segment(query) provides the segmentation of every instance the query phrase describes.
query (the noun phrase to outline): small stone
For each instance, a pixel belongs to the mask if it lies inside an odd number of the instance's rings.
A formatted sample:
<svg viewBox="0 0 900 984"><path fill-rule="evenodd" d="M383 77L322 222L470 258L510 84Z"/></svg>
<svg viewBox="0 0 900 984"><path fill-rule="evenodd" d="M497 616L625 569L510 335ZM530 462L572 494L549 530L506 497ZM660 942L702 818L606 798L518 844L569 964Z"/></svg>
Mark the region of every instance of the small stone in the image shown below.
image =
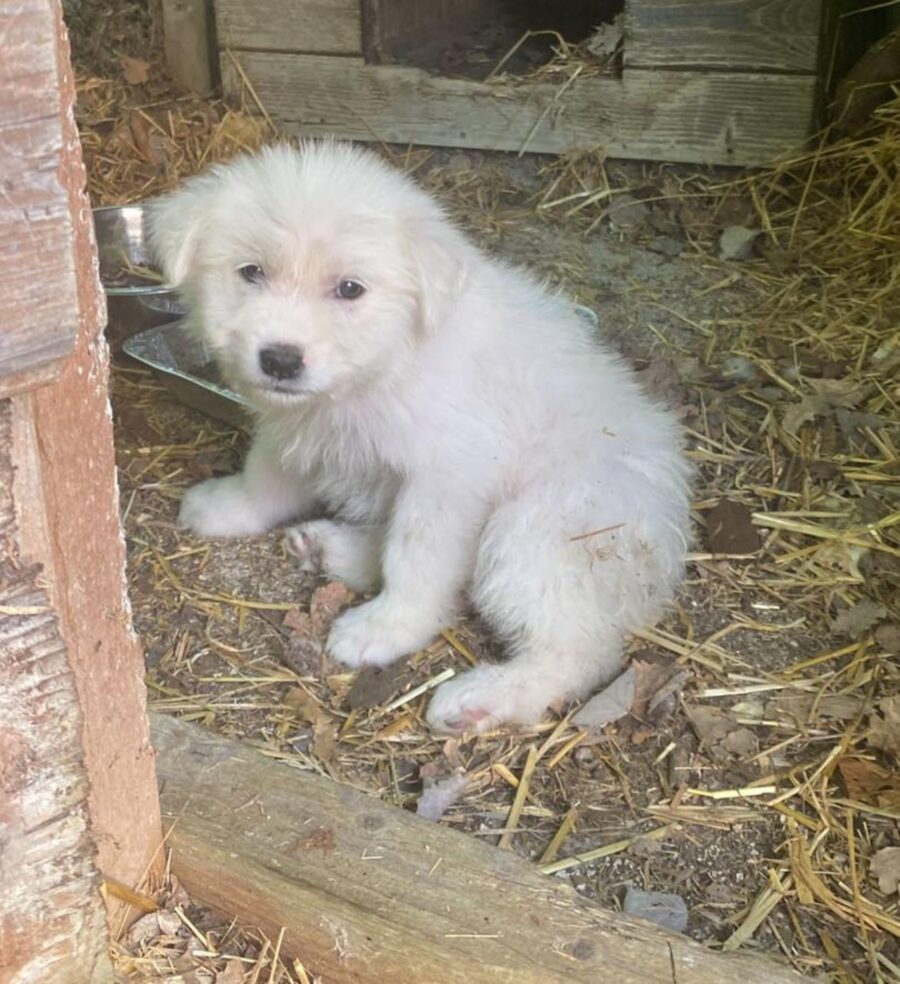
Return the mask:
<svg viewBox="0 0 900 984"><path fill-rule="evenodd" d="M752 257L754 244L761 233L760 229L752 229L741 226L733 225L725 228L720 235L719 244L719 258L723 260L744 260Z"/></svg>
<svg viewBox="0 0 900 984"><path fill-rule="evenodd" d="M684 899L679 895L670 893L648 892L629 886L626 891L622 910L628 915L647 920L672 931L682 933L688 926L688 910Z"/></svg>
<svg viewBox="0 0 900 984"><path fill-rule="evenodd" d="M623 194L614 199L607 213L608 220L611 226L624 231L634 230L649 218L649 209L647 205L630 194Z"/></svg>
<svg viewBox="0 0 900 984"><path fill-rule="evenodd" d="M900 653L900 623L896 623L892 622L883 624L876 629L874 635L876 643L886 652L891 653Z"/></svg>
<svg viewBox="0 0 900 984"><path fill-rule="evenodd" d="M659 235L648 244L648 248L652 251L660 254L670 259L680 256L684 250L684 242L670 235Z"/></svg>
<svg viewBox="0 0 900 984"><path fill-rule="evenodd" d="M625 716L631 709L635 694L635 671L633 666L627 669L608 686L584 705L574 716L573 723L577 728L585 728L595 732Z"/></svg>

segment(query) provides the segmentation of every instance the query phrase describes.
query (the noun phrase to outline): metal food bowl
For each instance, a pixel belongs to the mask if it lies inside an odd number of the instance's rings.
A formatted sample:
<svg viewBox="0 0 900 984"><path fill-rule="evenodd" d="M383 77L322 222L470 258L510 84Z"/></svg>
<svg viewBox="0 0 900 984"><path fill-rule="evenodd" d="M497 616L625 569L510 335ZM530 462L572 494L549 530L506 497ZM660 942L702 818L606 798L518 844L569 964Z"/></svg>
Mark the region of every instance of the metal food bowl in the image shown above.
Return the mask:
<svg viewBox="0 0 900 984"><path fill-rule="evenodd" d="M99 207L93 210L94 222L99 257L100 279L107 297L108 318L107 335L114 346L120 345L123 340L141 331L182 317L186 312L174 289L164 284L150 253L146 235L146 208L141 205Z"/></svg>
<svg viewBox="0 0 900 984"><path fill-rule="evenodd" d="M184 404L237 427L246 427L250 419L249 407L244 399L226 386L204 346L188 328L185 320L177 320L146 330L127 339L122 347L125 353L151 369L158 375L174 397Z"/></svg>

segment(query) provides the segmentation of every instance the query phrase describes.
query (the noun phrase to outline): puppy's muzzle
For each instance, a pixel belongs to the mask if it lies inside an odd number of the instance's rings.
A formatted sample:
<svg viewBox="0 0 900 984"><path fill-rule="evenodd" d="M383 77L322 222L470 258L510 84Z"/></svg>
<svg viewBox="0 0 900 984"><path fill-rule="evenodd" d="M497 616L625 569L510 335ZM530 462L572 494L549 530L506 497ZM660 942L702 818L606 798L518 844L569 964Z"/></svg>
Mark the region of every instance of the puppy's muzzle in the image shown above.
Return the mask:
<svg viewBox="0 0 900 984"><path fill-rule="evenodd" d="M259 350L259 362L262 372L270 378L281 381L296 379L302 372L304 365L303 355L300 349L294 345L284 344L273 344Z"/></svg>

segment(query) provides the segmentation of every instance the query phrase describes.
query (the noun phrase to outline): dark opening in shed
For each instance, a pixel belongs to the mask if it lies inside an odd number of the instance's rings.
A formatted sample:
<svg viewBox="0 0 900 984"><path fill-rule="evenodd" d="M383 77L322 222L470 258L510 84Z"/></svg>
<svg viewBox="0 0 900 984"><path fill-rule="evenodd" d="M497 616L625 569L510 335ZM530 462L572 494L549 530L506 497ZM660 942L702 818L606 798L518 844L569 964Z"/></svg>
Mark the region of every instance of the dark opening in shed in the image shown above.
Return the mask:
<svg viewBox="0 0 900 984"><path fill-rule="evenodd" d="M437 75L484 80L526 32L538 32L527 38L503 65L503 70L511 74L525 74L550 61L561 37L567 44L574 45L589 39L599 25L611 22L624 8L624 0L509 0L438 0L426 3L419 0L367 0L364 4L364 50L367 61L377 64L400 64L418 67Z"/></svg>

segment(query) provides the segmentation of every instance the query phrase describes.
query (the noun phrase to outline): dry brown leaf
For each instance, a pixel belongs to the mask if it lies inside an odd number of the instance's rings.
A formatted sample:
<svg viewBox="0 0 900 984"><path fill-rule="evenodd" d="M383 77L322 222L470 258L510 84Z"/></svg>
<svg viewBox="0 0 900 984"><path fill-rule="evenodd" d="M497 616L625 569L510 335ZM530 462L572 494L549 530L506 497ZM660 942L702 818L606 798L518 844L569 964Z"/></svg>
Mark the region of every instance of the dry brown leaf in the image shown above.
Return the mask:
<svg viewBox="0 0 900 984"><path fill-rule="evenodd" d="M778 720L782 725L794 728L804 728L823 718L828 718L841 721L851 720L858 715L863 705L862 698L854 694L827 694L822 696L806 693L785 693L765 703L764 717Z"/></svg>
<svg viewBox="0 0 900 984"><path fill-rule="evenodd" d="M731 715L718 708L701 705L688 708L688 714L691 724L701 741L701 746L712 759L722 762L732 762L736 759L749 757L759 751L759 743L756 734L750 729L737 723Z"/></svg>
<svg viewBox="0 0 900 984"><path fill-rule="evenodd" d="M808 379L808 385L815 392L802 398L799 403L790 406L784 413L783 424L786 431L793 436L797 436L802 425L810 422L836 408L849 409L855 407L865 399L868 389L867 385L852 379Z"/></svg>
<svg viewBox="0 0 900 984"><path fill-rule="evenodd" d="M161 932L158 917L158 913L155 912L142 916L133 923L128 932L127 938L129 946L136 946L145 941L153 938L159 936Z"/></svg>
<svg viewBox="0 0 900 984"><path fill-rule="evenodd" d="M334 581L321 586L314 590L310 603L310 614L313 630L317 636L326 634L335 618L352 602L354 595L342 582Z"/></svg>
<svg viewBox="0 0 900 984"><path fill-rule="evenodd" d="M879 890L886 896L900 891L900 847L886 847L875 853L870 860L869 872L878 880Z"/></svg>
<svg viewBox="0 0 900 984"><path fill-rule="evenodd" d="M122 70L123 77L128 84L133 85L140 85L145 83L149 80L150 74L150 63L142 59L131 57L123 54L119 59Z"/></svg>
<svg viewBox="0 0 900 984"><path fill-rule="evenodd" d="M864 599L841 612L831 621L832 628L835 633L856 640L860 638L868 632L886 616L887 612L885 608L868 598Z"/></svg>
<svg viewBox="0 0 900 984"><path fill-rule="evenodd" d="M283 703L293 710L299 720L315 725L323 722L328 722L332 719L322 708L316 699L301 687L294 687L283 697Z"/></svg>
<svg viewBox="0 0 900 984"><path fill-rule="evenodd" d="M328 763L334 760L337 748L337 727L329 721L321 721L313 727L313 755L323 763Z"/></svg>
<svg viewBox="0 0 900 984"><path fill-rule="evenodd" d="M684 383L678 367L673 359L654 354L645 368L641 370L637 374L642 386L649 394L670 406L675 407L679 406L684 399L685 391Z"/></svg>
<svg viewBox="0 0 900 984"><path fill-rule="evenodd" d="M702 705L687 707L688 715L693 728L701 742L719 741L723 739L727 733L737 727L737 723L727 714L719 708Z"/></svg>
<svg viewBox="0 0 900 984"><path fill-rule="evenodd" d="M848 795L853 800L887 809L900 809L900 775L869 760L851 757L845 757L840 760L838 767L847 789Z"/></svg>
<svg viewBox="0 0 900 984"><path fill-rule="evenodd" d="M808 379L809 387L830 406L850 409L855 407L864 400L868 391L868 385L852 378L838 379L822 378L822 379Z"/></svg>
<svg viewBox="0 0 900 984"><path fill-rule="evenodd" d="M322 643L311 634L294 633L288 640L282 653L282 661L300 677L321 674L324 668L324 648Z"/></svg>
<svg viewBox="0 0 900 984"><path fill-rule="evenodd" d="M678 696L688 679L688 671L669 660L664 661L635 658L633 664L636 673L635 694L632 710L634 717L641 721L657 724L674 711Z"/></svg>
<svg viewBox="0 0 900 984"><path fill-rule="evenodd" d="M235 959L229 959L224 969L216 973L215 984L242 984L244 977L243 969L241 963Z"/></svg>
<svg viewBox="0 0 900 984"><path fill-rule="evenodd" d="M463 768L463 762L460 750L460 739L451 737L446 740L442 747L442 754L452 769L459 770Z"/></svg>
<svg viewBox="0 0 900 984"><path fill-rule="evenodd" d="M304 634L309 634L312 630L312 626L310 616L306 613L302 612L299 608L294 608L286 612L282 621L282 626L292 632Z"/></svg>
<svg viewBox="0 0 900 984"><path fill-rule="evenodd" d="M419 775L423 782L436 779L442 775L443 769L442 765L436 761L431 761L423 764L420 768Z"/></svg>
<svg viewBox="0 0 900 984"><path fill-rule="evenodd" d="M893 695L880 700L878 706L878 712L872 711L869 720L870 730L868 736L869 745L883 751L900 761L900 695Z"/></svg>
<svg viewBox="0 0 900 984"><path fill-rule="evenodd" d="M148 125L142 114L136 111L132 111L129 117L129 125L135 147L141 157L149 163L154 164L158 163L150 143Z"/></svg>
<svg viewBox="0 0 900 984"><path fill-rule="evenodd" d="M706 514L705 545L709 552L719 554L752 554L759 549L761 542L759 533L752 523L752 512L745 504L726 499L722 500Z"/></svg>
<svg viewBox="0 0 900 984"><path fill-rule="evenodd" d="M830 408L827 400L818 396L805 396L799 403L791 405L784 413L783 424L785 431L792 436L796 437L799 432L801 426L828 412Z"/></svg>
<svg viewBox="0 0 900 984"><path fill-rule="evenodd" d="M582 706L572 719L574 726L595 732L627 715L634 704L636 671L634 665L630 666L611 683Z"/></svg>
<svg viewBox="0 0 900 984"><path fill-rule="evenodd" d="M379 706L399 692L412 676L413 672L409 664L401 660L383 667L365 666L359 670L347 695L347 703L351 709L369 709Z"/></svg>
<svg viewBox="0 0 900 984"><path fill-rule="evenodd" d="M886 623L878 627L875 632L875 640L882 649L889 653L900 653L900 624L893 622L891 623Z"/></svg>
<svg viewBox="0 0 900 984"><path fill-rule="evenodd" d="M746 758L756 754L759 750L759 741L757 735L747 727L741 727L728 733L723 740L722 745L723 749L731 755L741 758Z"/></svg>

